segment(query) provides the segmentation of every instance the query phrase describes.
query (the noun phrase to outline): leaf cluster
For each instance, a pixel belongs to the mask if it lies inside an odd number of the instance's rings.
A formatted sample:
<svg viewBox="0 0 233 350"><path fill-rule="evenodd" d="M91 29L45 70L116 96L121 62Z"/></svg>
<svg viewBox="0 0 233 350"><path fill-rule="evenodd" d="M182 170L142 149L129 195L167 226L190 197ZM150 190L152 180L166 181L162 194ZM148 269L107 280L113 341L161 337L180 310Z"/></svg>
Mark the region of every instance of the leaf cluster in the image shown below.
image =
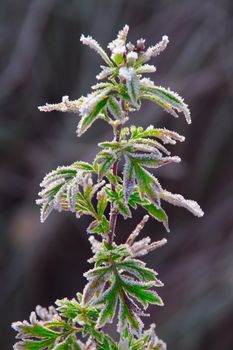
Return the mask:
<svg viewBox="0 0 233 350"><path fill-rule="evenodd" d="M151 304L163 305L162 301L158 295L150 289L154 286L159 287L163 285L157 278L157 273L151 269L146 268L142 261L132 258L132 255L126 244L118 245L109 245L108 241L104 241L98 244L98 250L94 256L90 261L95 263L95 267L83 275L89 280L83 292L83 299L85 304L102 305L102 309L97 322L97 327L102 327L108 322L112 322L116 312L117 306L119 303L118 320L118 330L121 334L126 328L129 328L133 333L140 334L143 326L140 316L144 314L143 310Z"/></svg>
<svg viewBox="0 0 233 350"><path fill-rule="evenodd" d="M57 308L51 307L48 309L37 306L36 311L31 313L30 317L30 321L16 322L11 325L18 332L17 336L18 342L14 345L14 349L19 350L89 350L97 349L100 350L141 350L145 349L166 350L166 346L155 334L153 324L149 330L143 332L139 339L135 339L127 330L123 333L122 339L118 344L109 336L99 329L96 329L95 324L97 318L100 313L99 308L90 306L83 306L82 297L78 292L77 298L70 300L66 298L61 300L56 301ZM79 333L83 339L88 337L87 341L76 338Z"/></svg>

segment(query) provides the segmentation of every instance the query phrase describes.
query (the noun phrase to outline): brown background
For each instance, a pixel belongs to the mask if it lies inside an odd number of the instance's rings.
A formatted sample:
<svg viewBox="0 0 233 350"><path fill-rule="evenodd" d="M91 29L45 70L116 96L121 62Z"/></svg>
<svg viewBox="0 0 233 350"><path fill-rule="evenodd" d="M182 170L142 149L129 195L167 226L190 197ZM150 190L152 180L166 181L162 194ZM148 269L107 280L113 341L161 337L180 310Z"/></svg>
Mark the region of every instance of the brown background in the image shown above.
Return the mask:
<svg viewBox="0 0 233 350"><path fill-rule="evenodd" d="M233 124L232 120L233 100L233 0L97 0L0 0L0 153L1 157L0 178L1 211L0 216L0 349L11 350L15 335L9 324L14 320L28 318L29 313L38 303L47 306L57 298L74 296L76 291L81 291L85 282L82 273L88 269L87 259L91 255L85 231L89 218L77 220L70 213L53 213L47 222L41 226L39 219L39 208L35 206L39 183L46 172L79 159L91 161L97 151L96 142L111 138L110 129L100 121L79 140L74 134L79 116L54 113L39 113L36 106L48 102L60 101L62 95L69 95L72 99L88 93L102 62L96 54L80 44L79 38L82 33L92 35L104 46L115 37L118 30L127 22L130 26L130 41L144 36L149 44L154 44L166 33L170 38L169 48L154 61L159 71L153 77L156 83L170 87L184 96L192 109L193 125L187 126L183 117L177 121L150 103L144 103L142 111L131 116L131 123L146 126L152 124L173 129L185 135L187 141L170 149L183 159L180 165L166 167L160 171L160 178L164 187L173 192L178 192L199 202L206 213L204 219L197 219L184 210L167 205L172 233L168 237L161 224L151 220L144 230L144 234L149 234L154 240L166 236L170 244L145 259L158 271L166 286L159 291L167 307L151 309L151 320L158 325L158 333L167 341L169 350L233 350L233 227L232 196ZM144 213L137 211L132 221L120 220L117 228L118 242L123 240Z"/></svg>

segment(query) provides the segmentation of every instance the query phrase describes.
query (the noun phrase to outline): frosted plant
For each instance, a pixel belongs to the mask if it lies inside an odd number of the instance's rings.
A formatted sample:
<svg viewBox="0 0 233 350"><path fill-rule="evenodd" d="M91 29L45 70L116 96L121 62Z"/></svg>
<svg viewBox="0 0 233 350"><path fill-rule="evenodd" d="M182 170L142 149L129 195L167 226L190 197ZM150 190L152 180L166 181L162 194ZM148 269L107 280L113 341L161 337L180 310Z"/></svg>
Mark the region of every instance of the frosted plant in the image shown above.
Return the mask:
<svg viewBox="0 0 233 350"><path fill-rule="evenodd" d="M108 45L110 57L92 37L81 35L81 42L94 50L104 59L104 64L96 78L103 81L92 86L92 93L71 102L68 96L64 96L61 103L43 105L38 109L45 112L57 111L76 113L80 115L76 135L81 136L100 118L113 129L114 139L99 143L100 150L97 154L92 164L82 161L75 162L69 166L62 166L46 175L42 182L37 204L41 206L41 222L45 221L53 210L73 212L78 219L81 215L88 215L93 219L86 231L91 234L89 238L93 255L89 262L95 265L83 275L88 279L84 291L71 300L65 299L55 301L55 307L51 307L47 310L39 307L31 315L29 321L17 322L13 323L13 327L18 333L14 349L99 350L165 350L167 345L156 336L154 323L149 330L144 330L143 317L148 316L146 310L151 303L162 307L163 303L157 292L157 288L163 286L155 271L147 267L145 263L137 258L143 256L167 243L166 238L152 243L150 237L138 239L139 234L150 217L162 223L169 232L168 216L162 206L163 201L185 208L198 217L203 216L203 212L197 203L192 200L186 200L182 195L170 193L162 187L156 176L156 168L172 163L179 163L181 158L171 155L166 145L174 145L177 141L183 142L186 138L173 131L151 125L144 129L133 125L125 126L129 119L129 112L140 109L143 100L151 100L175 117L183 114L187 122L191 124L190 111L182 98L171 90L155 85L153 81L142 75L155 72L157 67L146 62L164 51L169 41L165 35L157 45L146 48L144 39L140 39L134 44L126 41L129 28L127 24L118 34L117 38ZM146 214L128 238L124 244L117 245L115 241L117 217L121 215L126 219L132 217L134 211L138 206L142 207ZM113 338L106 334L104 327L108 322L117 322L117 335ZM124 167L121 175L118 170L119 161Z"/></svg>

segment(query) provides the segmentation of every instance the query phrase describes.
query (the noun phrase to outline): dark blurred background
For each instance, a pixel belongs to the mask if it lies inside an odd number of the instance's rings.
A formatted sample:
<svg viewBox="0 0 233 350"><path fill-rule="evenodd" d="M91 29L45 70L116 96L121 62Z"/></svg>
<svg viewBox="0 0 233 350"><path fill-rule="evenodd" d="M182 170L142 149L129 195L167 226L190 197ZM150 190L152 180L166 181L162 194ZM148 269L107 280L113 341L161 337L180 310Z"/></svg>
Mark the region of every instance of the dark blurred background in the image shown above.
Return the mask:
<svg viewBox="0 0 233 350"><path fill-rule="evenodd" d="M232 209L233 169L233 124L232 120L233 98L233 0L69 0L0 0L0 153L1 157L0 180L1 209L0 218L0 348L6 350L12 349L15 333L10 327L12 320L27 319L31 310L38 304L46 306L65 296L72 297L83 288L85 281L82 275L89 267L87 260L91 254L85 229L90 219L84 218L77 221L71 213L53 213L43 226L39 221L39 209L35 204L40 182L45 173L61 165L67 165L76 160L92 161L97 150L96 142L112 138L110 130L101 120L81 138L77 139L75 131L79 115L52 113L39 113L37 105L61 100L61 96L68 95L73 99L88 93L95 79L101 59L86 47L82 47L79 40L81 33L92 35L104 46L116 36L117 32L127 22L130 26L129 40L145 37L148 45L154 44L166 33L170 39L169 48L154 61L159 71L152 77L158 85L169 86L180 93L191 107L193 122L189 127L183 118L176 120L151 103L144 103L142 110L131 117L131 123L144 126L152 124L173 129L186 136L186 142L171 148L172 153L182 157L182 164L166 167L160 171L161 184L167 189L198 201L206 213L203 219L197 219L184 210L166 205L172 232L168 237L161 224L151 220L144 230L144 235L148 234L155 240L166 236L169 240L168 245L145 259L149 265L157 270L166 286L159 291L165 303L165 308L151 308L151 320L156 323L159 335L167 341L169 350L233 350L233 213ZM118 242L123 241L144 214L138 210L131 221L120 220L117 228Z"/></svg>

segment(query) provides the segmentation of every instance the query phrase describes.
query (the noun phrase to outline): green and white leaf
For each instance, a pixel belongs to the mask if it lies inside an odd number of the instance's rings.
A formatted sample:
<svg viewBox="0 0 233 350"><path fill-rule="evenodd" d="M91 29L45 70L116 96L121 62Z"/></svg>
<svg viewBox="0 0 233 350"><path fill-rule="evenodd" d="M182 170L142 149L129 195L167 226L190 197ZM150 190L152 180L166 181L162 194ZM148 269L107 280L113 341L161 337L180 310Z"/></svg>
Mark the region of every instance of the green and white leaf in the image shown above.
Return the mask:
<svg viewBox="0 0 233 350"><path fill-rule="evenodd" d="M181 98L178 94L174 92L169 89L166 89L162 87L154 86L146 86L142 83L141 82L140 89L140 96L142 99L146 99L151 100L151 101L156 103L162 107L168 112L172 114L173 116L178 117L178 114L174 111L182 112L184 115L188 124L192 123L191 122L190 112L188 106L184 102L183 98Z"/></svg>
<svg viewBox="0 0 233 350"><path fill-rule="evenodd" d="M104 97L94 105L92 109L89 113L83 115L78 125L77 130L77 135L80 136L84 133L85 133L88 128L100 117L103 116L100 114L107 102L107 97Z"/></svg>
<svg viewBox="0 0 233 350"><path fill-rule="evenodd" d="M133 106L137 108L137 110L140 106L139 95L139 83L138 78L136 75L136 73L133 67L124 67L126 66L119 68L119 74L120 78L124 79L126 83L127 92L131 102Z"/></svg>
<svg viewBox="0 0 233 350"><path fill-rule="evenodd" d="M121 105L117 98L115 96L111 96L108 98L107 107L112 116L117 120L122 120L124 118L125 112L123 112Z"/></svg>

